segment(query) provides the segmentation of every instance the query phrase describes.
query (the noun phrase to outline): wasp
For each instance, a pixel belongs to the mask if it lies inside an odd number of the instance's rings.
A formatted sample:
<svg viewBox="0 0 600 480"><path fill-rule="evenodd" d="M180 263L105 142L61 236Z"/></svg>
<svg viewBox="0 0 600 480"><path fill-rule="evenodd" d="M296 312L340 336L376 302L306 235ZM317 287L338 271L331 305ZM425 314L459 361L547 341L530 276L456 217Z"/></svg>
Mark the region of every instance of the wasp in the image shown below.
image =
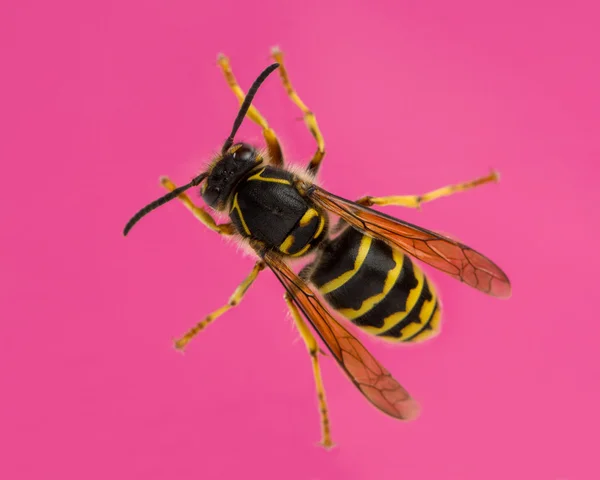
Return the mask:
<svg viewBox="0 0 600 480"><path fill-rule="evenodd" d="M177 196L205 226L224 236L238 237L257 257L251 272L235 290L227 304L207 316L174 343L180 351L204 328L228 310L238 305L261 271L269 267L285 288L284 298L311 358L321 418L322 446L333 447L325 393L319 363L320 349L309 323L357 389L376 407L396 419L411 420L418 416L420 406L344 325L332 316L332 310L370 334L391 342L422 342L440 333L441 306L437 291L415 260L433 267L489 295L507 298L511 293L511 285L505 273L488 258L454 239L389 216L369 207L393 205L415 208L426 202L498 180L495 172L470 182L444 187L419 196L363 197L355 201L347 200L325 190L317 184L316 177L325 155L325 143L314 114L300 98L291 83L280 50L272 49L273 63L260 74L245 95L235 78L228 59L220 54L218 63L231 89L241 104L231 132L218 154L205 170L185 185L178 187L166 177L161 179L162 185L170 192L141 209L125 226L124 235L144 216ZM277 135L252 103L261 84L277 68L290 100L301 110L306 124L317 144L316 151L304 172L286 165ZM233 141L246 115L262 128L267 149L261 150L246 143ZM185 192L199 186L201 197L211 210L229 215L229 222L217 223L208 209L195 205ZM296 274L290 266L293 261L305 257L310 261ZM339 218L335 225L331 224L330 215Z"/></svg>

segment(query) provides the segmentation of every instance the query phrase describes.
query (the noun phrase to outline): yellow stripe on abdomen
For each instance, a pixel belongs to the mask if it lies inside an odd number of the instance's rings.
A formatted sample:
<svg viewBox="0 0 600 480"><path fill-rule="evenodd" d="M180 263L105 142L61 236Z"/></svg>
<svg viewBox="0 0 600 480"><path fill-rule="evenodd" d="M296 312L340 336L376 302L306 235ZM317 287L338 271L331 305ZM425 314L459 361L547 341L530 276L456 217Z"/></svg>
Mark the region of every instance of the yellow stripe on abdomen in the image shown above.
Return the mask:
<svg viewBox="0 0 600 480"><path fill-rule="evenodd" d="M363 315L368 312L384 299L396 282L402 268L404 256L403 254L397 251L393 251L393 259L395 263L395 267L389 271L383 286L382 292L371 297L363 301L359 309L338 309L339 313L348 319L353 320Z"/></svg>
<svg viewBox="0 0 600 480"><path fill-rule="evenodd" d="M406 325L402 330L402 336L397 340L404 341L408 341L411 337L415 337L425 326L429 319L430 319L437 302L437 297L432 287L431 283L427 283L431 296L431 300L424 300L420 305L413 305L414 313L418 315L419 322L414 321Z"/></svg>
<svg viewBox="0 0 600 480"><path fill-rule="evenodd" d="M407 342L421 342L432 338L440 333L441 329L441 311L439 303L439 299L438 302L434 307L434 311L432 316L428 323L415 335L405 340Z"/></svg>
<svg viewBox="0 0 600 480"><path fill-rule="evenodd" d="M357 255L355 260L353 269L342 274L333 280L319 287L319 291L324 295L333 291L339 288L351 279L358 271L361 267L369 251L372 241L371 237L363 235L360 244Z"/></svg>
<svg viewBox="0 0 600 480"><path fill-rule="evenodd" d="M393 304L397 304L396 308L390 307L391 310L401 309L383 319L383 325L375 327L366 325L360 325L364 330L371 334L376 335L387 331L402 321L411 312L418 301L421 294L424 282L424 277L422 271L412 264L412 279L416 280L416 287L413 283L409 285L405 277L401 276L392 290L387 295L383 301ZM408 290L409 292L404 306L399 300L400 295L394 295L396 288L404 291Z"/></svg>
<svg viewBox="0 0 600 480"><path fill-rule="evenodd" d="M441 322L441 312L439 300L435 289L429 280L423 275L422 288L417 301L409 311L396 324L386 331L379 333L380 337L386 340L396 342L420 342L433 337L439 333Z"/></svg>

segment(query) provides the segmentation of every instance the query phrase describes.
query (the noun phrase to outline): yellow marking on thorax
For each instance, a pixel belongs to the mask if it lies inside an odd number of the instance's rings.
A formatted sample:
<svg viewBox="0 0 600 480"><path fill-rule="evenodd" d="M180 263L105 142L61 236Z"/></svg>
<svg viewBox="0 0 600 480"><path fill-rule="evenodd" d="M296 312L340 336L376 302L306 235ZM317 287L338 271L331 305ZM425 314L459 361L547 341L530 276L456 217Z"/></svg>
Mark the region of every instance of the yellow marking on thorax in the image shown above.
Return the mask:
<svg viewBox="0 0 600 480"><path fill-rule="evenodd" d="M289 254L289 249L293 244L295 240L294 236L292 235L288 235L284 241L279 247L279 249L282 253Z"/></svg>
<svg viewBox="0 0 600 480"><path fill-rule="evenodd" d="M319 215L319 214L316 209L310 208L309 208L302 217L299 222L299 227L303 227L307 226L312 219L313 218Z"/></svg>
<svg viewBox="0 0 600 480"><path fill-rule="evenodd" d="M320 223L318 228L313 237L313 239L317 238L322 232L324 228L325 224L325 216L321 215L320 219Z"/></svg>
<svg viewBox="0 0 600 480"><path fill-rule="evenodd" d="M370 311L374 306L385 298L396 282L401 271L404 258L403 254L394 250L392 256L396 264L394 268L388 272L382 292L371 297L362 302L361 306L358 310L350 309L339 309L338 312L345 317L351 320L355 319Z"/></svg>
<svg viewBox="0 0 600 480"><path fill-rule="evenodd" d="M424 276L422 271L413 262L413 271L417 282L417 286L409 292L406 302L406 310L394 313L384 319L384 323L382 327L376 327L365 325L360 327L369 333L374 334L385 332L403 320L413 309L418 300L423 288L424 282ZM393 339L396 340L401 340L401 338L406 336L404 331L411 326L409 324L402 332L400 339Z"/></svg>
<svg viewBox="0 0 600 480"><path fill-rule="evenodd" d="M353 277L358 271L362 265L369 251L372 241L371 237L364 235L361 240L353 269L328 282L319 288L319 291L323 294L330 293L343 285Z"/></svg>
<svg viewBox="0 0 600 480"><path fill-rule="evenodd" d="M325 219L324 215L322 215L316 210L312 208L309 208L302 217L299 222L299 227L306 227L314 217L319 217L319 225L312 238L315 239L319 237L323 230L325 225Z"/></svg>
<svg viewBox="0 0 600 480"><path fill-rule="evenodd" d="M265 171L265 167L257 173L247 178L246 181L250 181L253 180L284 184L291 185L291 183L289 180L274 178L266 178L261 176L261 174Z"/></svg>
<svg viewBox="0 0 600 480"><path fill-rule="evenodd" d="M246 232L250 237L251 233L245 221L241 210L238 203L238 194L236 193L234 197L230 213L234 211L232 210L237 210L237 212L245 232Z"/></svg>
<svg viewBox="0 0 600 480"><path fill-rule="evenodd" d="M311 244L309 243L299 251L291 255L294 257L298 257L301 256L305 253L311 248Z"/></svg>
<svg viewBox="0 0 600 480"><path fill-rule="evenodd" d="M310 249L311 245L310 243L306 244L301 250L293 254L289 254L289 250L295 241L295 237L292 235L288 235L284 241L279 247L279 249L282 253L290 255L293 257L297 257L301 256L305 253Z"/></svg>
<svg viewBox="0 0 600 480"><path fill-rule="evenodd" d="M290 254L289 250L295 242L295 236L290 234L285 239L279 247L279 249L282 253L290 255L294 257L298 257L303 255L311 248L311 244L307 243L303 248L294 254ZM309 208L302 217L299 221L299 227L306 227L310 222L313 218L319 216L319 212L315 209ZM316 233L320 233L322 231L324 224L324 217L321 217L322 224ZM314 235L313 238L314 239L317 235Z"/></svg>

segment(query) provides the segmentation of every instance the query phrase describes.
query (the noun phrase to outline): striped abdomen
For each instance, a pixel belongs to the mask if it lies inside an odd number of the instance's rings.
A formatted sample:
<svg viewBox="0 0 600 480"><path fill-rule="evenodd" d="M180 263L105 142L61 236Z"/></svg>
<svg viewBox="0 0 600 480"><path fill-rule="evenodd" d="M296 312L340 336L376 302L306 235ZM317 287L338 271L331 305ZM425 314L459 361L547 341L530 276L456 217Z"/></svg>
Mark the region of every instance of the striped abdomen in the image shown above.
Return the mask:
<svg viewBox="0 0 600 480"><path fill-rule="evenodd" d="M332 240L324 249L311 274L311 282L316 285L328 303L342 315L368 332L390 341L420 342L439 334L441 314L439 301L434 288L417 265L413 263L410 257L380 241L367 236L352 228L347 228L344 232Z"/></svg>

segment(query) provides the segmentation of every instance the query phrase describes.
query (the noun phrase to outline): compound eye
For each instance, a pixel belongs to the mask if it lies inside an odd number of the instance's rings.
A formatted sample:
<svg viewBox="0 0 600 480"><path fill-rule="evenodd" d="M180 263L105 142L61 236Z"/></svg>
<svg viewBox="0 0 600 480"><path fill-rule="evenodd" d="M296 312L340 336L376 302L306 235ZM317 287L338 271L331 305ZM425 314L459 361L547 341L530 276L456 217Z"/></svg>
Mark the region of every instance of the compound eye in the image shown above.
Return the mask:
<svg viewBox="0 0 600 480"><path fill-rule="evenodd" d="M213 207L216 203L218 200L220 192L220 188L218 187L209 187L202 190L201 194L204 200L209 206Z"/></svg>
<svg viewBox="0 0 600 480"><path fill-rule="evenodd" d="M239 161L246 162L250 161L253 157L254 156L254 152L251 148L244 146L243 146L237 150L234 154L234 158Z"/></svg>

